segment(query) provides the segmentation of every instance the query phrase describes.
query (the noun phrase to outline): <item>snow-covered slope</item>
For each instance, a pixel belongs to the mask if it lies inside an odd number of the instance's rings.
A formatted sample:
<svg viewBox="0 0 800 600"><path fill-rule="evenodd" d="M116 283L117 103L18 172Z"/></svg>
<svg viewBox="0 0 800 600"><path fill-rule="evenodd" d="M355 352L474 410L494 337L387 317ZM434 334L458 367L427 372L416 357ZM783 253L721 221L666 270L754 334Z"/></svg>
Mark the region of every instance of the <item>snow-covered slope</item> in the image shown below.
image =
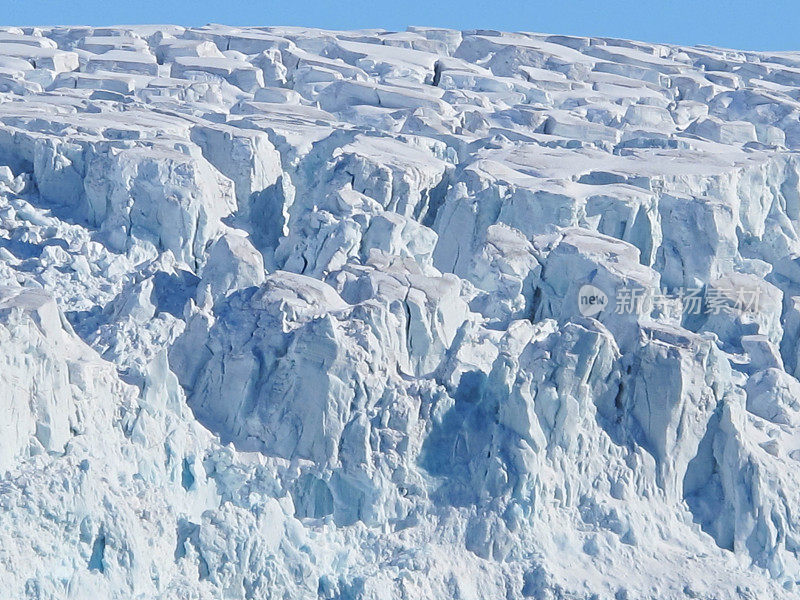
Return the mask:
<svg viewBox="0 0 800 600"><path fill-rule="evenodd" d="M2 29L0 42L0 597L38 599L497 599L644 600L797 598L800 577L800 56L545 35L430 29L336 32L295 28L139 26Z"/></svg>

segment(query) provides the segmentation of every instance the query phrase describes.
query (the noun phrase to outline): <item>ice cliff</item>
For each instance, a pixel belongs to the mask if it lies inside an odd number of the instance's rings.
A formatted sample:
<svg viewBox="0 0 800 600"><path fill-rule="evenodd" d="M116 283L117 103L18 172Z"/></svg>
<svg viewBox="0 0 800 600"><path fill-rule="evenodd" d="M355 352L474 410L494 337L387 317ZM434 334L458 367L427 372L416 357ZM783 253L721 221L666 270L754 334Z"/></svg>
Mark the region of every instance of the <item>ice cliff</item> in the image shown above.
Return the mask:
<svg viewBox="0 0 800 600"><path fill-rule="evenodd" d="M595 38L422 28L340 32L283 27L178 26L2 28L0 41L0 599L77 599L572 600L792 599L800 590L800 53L762 53Z"/></svg>

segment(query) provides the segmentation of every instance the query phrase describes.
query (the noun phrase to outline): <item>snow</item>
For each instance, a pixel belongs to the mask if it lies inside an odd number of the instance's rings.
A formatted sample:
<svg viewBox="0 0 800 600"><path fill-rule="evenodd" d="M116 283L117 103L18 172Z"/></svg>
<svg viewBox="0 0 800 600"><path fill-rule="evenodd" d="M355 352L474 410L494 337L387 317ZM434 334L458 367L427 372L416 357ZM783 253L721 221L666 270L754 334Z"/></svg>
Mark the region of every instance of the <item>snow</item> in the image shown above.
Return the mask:
<svg viewBox="0 0 800 600"><path fill-rule="evenodd" d="M800 380L800 149L799 56L544 34L435 29L327 31L302 27L150 26L0 28L0 595L11 598L364 599L791 599L800 587ZM613 306L630 289L644 294L636 311ZM608 308L581 310L584 291L605 296ZM701 294L697 312L680 303L692 289ZM742 293L758 297L756 310L740 304Z"/></svg>

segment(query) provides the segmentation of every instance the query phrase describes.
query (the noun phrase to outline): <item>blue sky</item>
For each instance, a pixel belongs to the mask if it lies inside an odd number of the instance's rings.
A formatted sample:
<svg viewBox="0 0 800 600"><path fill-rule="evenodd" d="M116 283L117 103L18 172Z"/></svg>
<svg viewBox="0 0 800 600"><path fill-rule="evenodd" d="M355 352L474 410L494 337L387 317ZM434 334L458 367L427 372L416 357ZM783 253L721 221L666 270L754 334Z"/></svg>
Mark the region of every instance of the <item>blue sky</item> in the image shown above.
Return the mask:
<svg viewBox="0 0 800 600"><path fill-rule="evenodd" d="M800 50L800 2L796 0L660 0L593 0L483 0L428 0L424 1L350 0L284 0L280 1L228 0L0 0L0 25L15 25L172 23L194 25L210 23L269 25L297 25L341 29L368 28L403 29L409 25L429 25L465 29L479 28L620 37L649 41L688 44L706 44L754 50Z"/></svg>

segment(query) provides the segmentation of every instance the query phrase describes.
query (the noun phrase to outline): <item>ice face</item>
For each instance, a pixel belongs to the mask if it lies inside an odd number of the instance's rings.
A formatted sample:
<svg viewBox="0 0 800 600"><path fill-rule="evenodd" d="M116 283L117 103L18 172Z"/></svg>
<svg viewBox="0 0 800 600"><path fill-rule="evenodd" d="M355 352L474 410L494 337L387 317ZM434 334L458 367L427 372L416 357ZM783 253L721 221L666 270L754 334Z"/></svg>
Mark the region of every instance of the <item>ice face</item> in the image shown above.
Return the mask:
<svg viewBox="0 0 800 600"><path fill-rule="evenodd" d="M576 599L795 598L800 584L800 474L800 150L799 56L564 36L412 27L402 32L210 25L193 29L176 26L0 28L0 596L36 599L67 598Z"/></svg>

